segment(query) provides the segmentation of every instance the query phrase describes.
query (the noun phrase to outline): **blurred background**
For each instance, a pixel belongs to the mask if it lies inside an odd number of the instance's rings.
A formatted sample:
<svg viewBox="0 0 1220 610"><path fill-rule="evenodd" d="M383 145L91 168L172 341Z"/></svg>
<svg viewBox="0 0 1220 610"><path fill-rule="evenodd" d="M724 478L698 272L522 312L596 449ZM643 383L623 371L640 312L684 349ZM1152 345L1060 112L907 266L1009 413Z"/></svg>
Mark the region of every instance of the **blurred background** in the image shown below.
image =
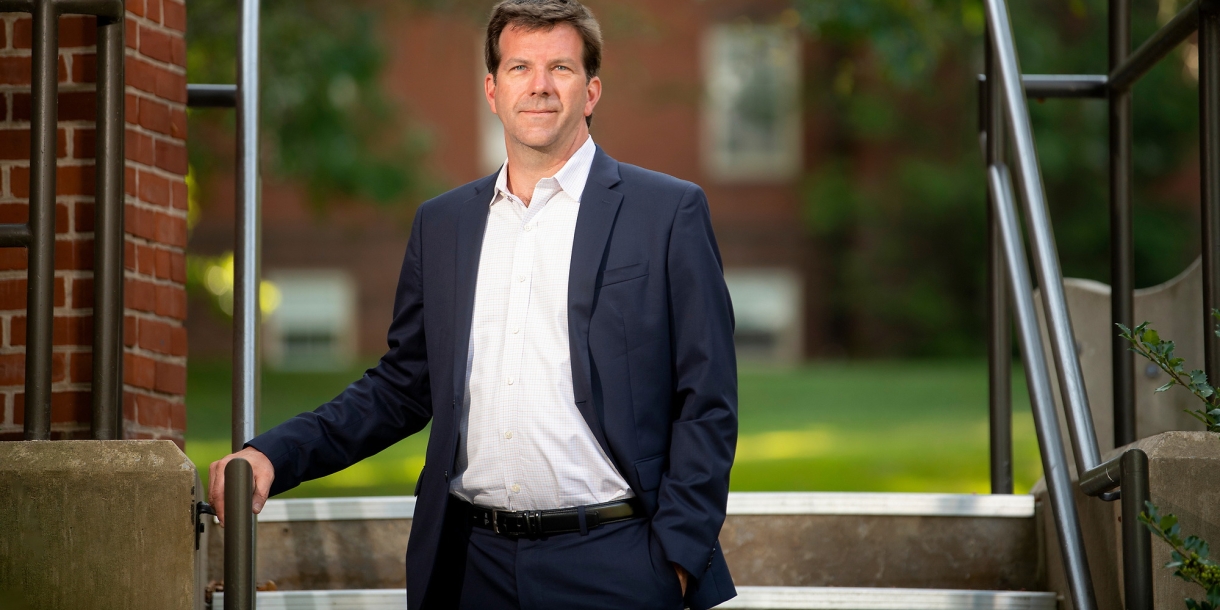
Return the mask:
<svg viewBox="0 0 1220 610"><path fill-rule="evenodd" d="M603 95L592 128L594 140L616 159L694 181L707 191L737 320L741 434L731 488L735 490L906 491L988 492L987 375L985 356L985 185L977 128L977 76L982 67L983 9L980 0L586 0L604 27ZM263 0L263 370L261 430L328 401L382 354L398 272L415 207L431 196L496 171L505 158L501 125L482 100L483 31L491 0L356 1ZM189 370L186 449L196 463L205 464L229 452L234 163L233 112L226 110L190 110ZM1197 55L1191 42L1134 86L1135 262L1137 288L1164 282L1198 256ZM1106 107L1104 101L1060 100L1031 104L1036 138L1064 275L1108 282ZM1010 6L1024 73L1106 73L1105 0L1029 0ZM407 495L422 466L426 431L341 473L303 485L289 496ZM193 83L235 82L236 14L227 0L192 0L188 14L188 80ZM1013 382L1016 492L1026 492L1042 473L1020 369ZM1135 44L1176 13L1182 0L1142 0L1132 4Z"/></svg>

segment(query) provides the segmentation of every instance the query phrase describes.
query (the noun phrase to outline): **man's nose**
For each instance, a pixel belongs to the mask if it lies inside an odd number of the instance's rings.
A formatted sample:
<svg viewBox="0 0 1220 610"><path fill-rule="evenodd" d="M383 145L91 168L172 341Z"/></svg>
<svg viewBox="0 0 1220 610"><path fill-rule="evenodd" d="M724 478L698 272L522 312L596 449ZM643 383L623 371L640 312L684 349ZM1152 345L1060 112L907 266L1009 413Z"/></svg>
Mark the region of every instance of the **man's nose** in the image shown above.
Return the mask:
<svg viewBox="0 0 1220 610"><path fill-rule="evenodd" d="M550 70L535 70L531 82L531 93L535 95L550 95L554 93L554 81Z"/></svg>

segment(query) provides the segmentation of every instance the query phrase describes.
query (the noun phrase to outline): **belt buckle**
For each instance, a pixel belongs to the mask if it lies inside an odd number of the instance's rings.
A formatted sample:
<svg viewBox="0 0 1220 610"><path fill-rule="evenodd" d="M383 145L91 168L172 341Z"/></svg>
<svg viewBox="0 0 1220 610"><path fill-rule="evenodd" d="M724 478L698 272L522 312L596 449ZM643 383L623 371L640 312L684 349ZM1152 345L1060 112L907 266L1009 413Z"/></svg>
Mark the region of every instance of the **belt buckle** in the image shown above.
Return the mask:
<svg viewBox="0 0 1220 610"><path fill-rule="evenodd" d="M500 534L499 526L498 521L498 510L494 508L491 509L492 515L493 533Z"/></svg>

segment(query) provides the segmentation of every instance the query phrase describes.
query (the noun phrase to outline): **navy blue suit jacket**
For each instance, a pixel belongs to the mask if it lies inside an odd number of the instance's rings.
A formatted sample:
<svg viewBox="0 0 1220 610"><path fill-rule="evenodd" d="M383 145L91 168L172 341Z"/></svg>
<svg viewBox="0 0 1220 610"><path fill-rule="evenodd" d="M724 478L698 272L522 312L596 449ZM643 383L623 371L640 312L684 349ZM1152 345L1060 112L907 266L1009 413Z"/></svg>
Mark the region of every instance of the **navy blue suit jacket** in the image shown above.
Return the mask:
<svg viewBox="0 0 1220 610"><path fill-rule="evenodd" d="M615 161L599 148L580 204L571 257L568 294L569 336L575 403L599 443L651 514L651 527L669 560L684 567L693 577L686 600L695 610L708 608L736 595L717 539L725 517L730 471L737 437L737 386L732 311L704 192L695 184ZM386 353L377 365L331 402L285 422L248 443L267 455L276 469L272 495L353 464L432 424L407 553L408 606L418 609L433 571L458 443L457 405L462 403L479 257L496 176L491 175L423 203L417 211L400 276Z"/></svg>

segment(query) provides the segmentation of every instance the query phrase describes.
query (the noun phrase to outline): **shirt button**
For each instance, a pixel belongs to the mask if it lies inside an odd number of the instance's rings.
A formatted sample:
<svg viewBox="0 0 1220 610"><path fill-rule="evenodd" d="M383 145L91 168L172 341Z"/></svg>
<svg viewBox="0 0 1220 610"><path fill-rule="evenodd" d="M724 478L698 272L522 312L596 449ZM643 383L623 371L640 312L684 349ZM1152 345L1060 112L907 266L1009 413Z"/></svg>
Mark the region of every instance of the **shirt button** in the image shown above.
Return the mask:
<svg viewBox="0 0 1220 610"><path fill-rule="evenodd" d="M525 280L525 276L523 275L517 275L517 277L516 278L518 282L522 282Z"/></svg>
<svg viewBox="0 0 1220 610"><path fill-rule="evenodd" d="M525 231L528 232L532 231L533 226L527 224L524 228Z"/></svg>
<svg viewBox="0 0 1220 610"><path fill-rule="evenodd" d="M520 331L520 327L516 327L512 329L512 334L518 334Z"/></svg>
<svg viewBox="0 0 1220 610"><path fill-rule="evenodd" d="M506 379L508 385L513 385L515 382L515 378L511 376L510 376Z"/></svg>
<svg viewBox="0 0 1220 610"><path fill-rule="evenodd" d="M507 439L512 439L513 437L513 432L511 431L508 431L504 432L504 438Z"/></svg>
<svg viewBox="0 0 1220 610"><path fill-rule="evenodd" d="M515 493L521 492L520 491L520 487L518 484L514 484L511 486L511 490Z"/></svg>

